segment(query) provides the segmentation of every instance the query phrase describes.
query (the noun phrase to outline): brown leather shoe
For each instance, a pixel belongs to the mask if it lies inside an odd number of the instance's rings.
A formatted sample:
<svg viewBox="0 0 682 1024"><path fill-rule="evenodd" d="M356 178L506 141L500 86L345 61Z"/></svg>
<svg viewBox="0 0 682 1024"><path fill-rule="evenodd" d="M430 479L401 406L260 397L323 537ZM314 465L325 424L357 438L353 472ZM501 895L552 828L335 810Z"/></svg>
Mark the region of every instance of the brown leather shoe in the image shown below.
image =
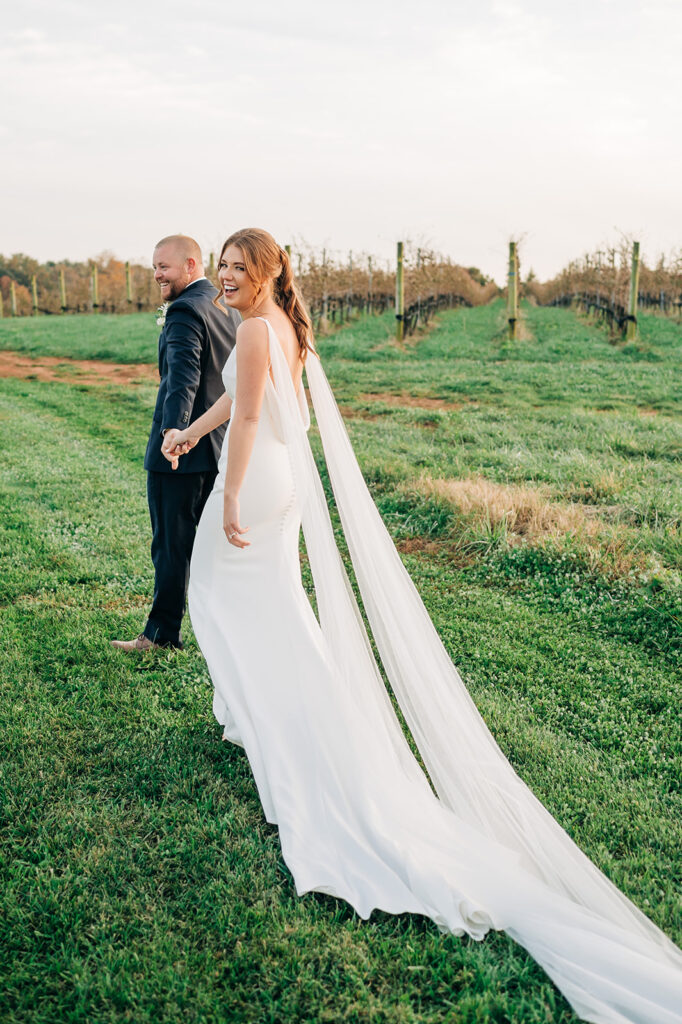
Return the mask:
<svg viewBox="0 0 682 1024"><path fill-rule="evenodd" d="M143 632L133 640L128 641L116 640L111 641L111 645L115 648L123 651L127 653L145 653L153 650L160 649L160 645L155 643L147 638Z"/></svg>

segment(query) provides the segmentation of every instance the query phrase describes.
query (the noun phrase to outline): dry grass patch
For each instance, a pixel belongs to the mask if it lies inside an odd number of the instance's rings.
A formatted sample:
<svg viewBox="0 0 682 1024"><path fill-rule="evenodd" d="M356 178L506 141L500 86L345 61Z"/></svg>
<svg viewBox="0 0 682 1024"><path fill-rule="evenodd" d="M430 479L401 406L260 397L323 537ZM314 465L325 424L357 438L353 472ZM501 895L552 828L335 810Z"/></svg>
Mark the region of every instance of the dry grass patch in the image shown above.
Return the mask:
<svg viewBox="0 0 682 1024"><path fill-rule="evenodd" d="M555 501L549 488L495 483L479 476L462 480L438 479L423 474L416 482L404 485L404 489L447 502L461 512L469 532L495 536L510 546L526 543L539 546L549 542L560 548L566 543L582 548L593 569L610 576L626 576L634 570L663 569L658 561L651 556L639 551L636 533L621 524L610 524L600 517L598 509L581 504Z"/></svg>
<svg viewBox="0 0 682 1024"><path fill-rule="evenodd" d="M407 538L397 541L396 546L401 553L408 554L424 553L432 555L440 553L443 548L443 544L438 541L429 540L425 538L416 536Z"/></svg>
<svg viewBox="0 0 682 1024"><path fill-rule="evenodd" d="M493 526L504 524L509 535L533 541L543 538L555 538L566 533L579 534L589 537L596 537L604 527L592 510L580 504L565 504L552 501L548 489L509 484L498 484L481 477L458 480L435 479L424 475L417 483L417 489L429 496L444 499L458 508L469 518L479 519Z"/></svg>
<svg viewBox="0 0 682 1024"><path fill-rule="evenodd" d="M599 513L608 519L613 518L613 514L620 509L620 505L604 505L604 498L616 498L623 491L625 484L623 475L612 469L596 474L589 485L574 486L566 496L569 501L576 501L580 503L589 503L595 501L599 501Z"/></svg>

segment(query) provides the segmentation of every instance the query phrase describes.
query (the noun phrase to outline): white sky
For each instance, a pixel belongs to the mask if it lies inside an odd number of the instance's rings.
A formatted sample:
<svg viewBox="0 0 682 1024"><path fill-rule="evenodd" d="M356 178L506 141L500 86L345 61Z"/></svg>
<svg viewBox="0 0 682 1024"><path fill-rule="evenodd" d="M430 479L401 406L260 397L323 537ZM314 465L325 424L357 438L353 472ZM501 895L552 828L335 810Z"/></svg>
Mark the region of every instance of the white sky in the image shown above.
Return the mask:
<svg viewBox="0 0 682 1024"><path fill-rule="evenodd" d="M108 248L121 258L149 258L155 240L175 230L193 234L206 249L218 247L226 233L246 225L266 227L283 243L300 239L335 251L362 250L390 258L399 237L429 244L466 265L475 264L502 281L509 238L523 236L522 267L547 279L573 258L626 232L641 240L646 259L682 246L682 0L478 0L347 0L333 6L318 0L242 4L204 0L194 12L187 0L97 2L93 0L23 0L4 6L0 31L0 197L0 253L24 252L43 259L86 258Z"/></svg>

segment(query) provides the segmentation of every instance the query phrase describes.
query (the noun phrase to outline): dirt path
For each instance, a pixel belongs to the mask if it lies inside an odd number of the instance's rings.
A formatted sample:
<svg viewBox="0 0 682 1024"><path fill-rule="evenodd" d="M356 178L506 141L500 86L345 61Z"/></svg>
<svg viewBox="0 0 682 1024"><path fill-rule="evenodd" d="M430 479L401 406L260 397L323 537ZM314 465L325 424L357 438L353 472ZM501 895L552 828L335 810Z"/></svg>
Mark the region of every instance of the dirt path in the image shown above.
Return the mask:
<svg viewBox="0 0 682 1024"><path fill-rule="evenodd" d="M57 381L90 385L139 383L150 381L158 383L158 370L155 364L140 363L136 364L113 363L97 360L82 360L44 356L35 357L11 351L0 351L0 378L14 378L44 382ZM372 403L379 402L393 406L429 409L451 410L461 408L465 403L403 393L367 393L358 395L358 400ZM346 418L380 418L368 411L342 408L342 412Z"/></svg>
<svg viewBox="0 0 682 1024"><path fill-rule="evenodd" d="M158 382L158 369L156 365L143 363L135 364L120 364L94 360L80 360L46 356L34 357L10 351L0 351L0 378L15 378L45 382L58 381L92 385L137 383L151 381Z"/></svg>
<svg viewBox="0 0 682 1024"><path fill-rule="evenodd" d="M424 396L418 396L404 392L398 394L385 392L359 394L358 399L362 401L375 401L394 406L449 411L461 409L466 405L470 406L476 403L449 400Z"/></svg>

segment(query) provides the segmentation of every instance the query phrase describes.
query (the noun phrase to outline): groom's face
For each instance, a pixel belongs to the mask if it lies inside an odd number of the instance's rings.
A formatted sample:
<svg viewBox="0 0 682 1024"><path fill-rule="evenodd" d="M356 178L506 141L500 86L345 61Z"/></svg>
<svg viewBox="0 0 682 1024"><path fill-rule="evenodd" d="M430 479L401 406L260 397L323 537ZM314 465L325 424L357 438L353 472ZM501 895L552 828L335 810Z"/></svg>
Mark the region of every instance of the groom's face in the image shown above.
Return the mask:
<svg viewBox="0 0 682 1024"><path fill-rule="evenodd" d="M177 247L172 244L165 244L155 249L153 257L154 277L160 288L162 301L171 301L179 296L189 283L192 277L190 265L193 261L184 257Z"/></svg>

